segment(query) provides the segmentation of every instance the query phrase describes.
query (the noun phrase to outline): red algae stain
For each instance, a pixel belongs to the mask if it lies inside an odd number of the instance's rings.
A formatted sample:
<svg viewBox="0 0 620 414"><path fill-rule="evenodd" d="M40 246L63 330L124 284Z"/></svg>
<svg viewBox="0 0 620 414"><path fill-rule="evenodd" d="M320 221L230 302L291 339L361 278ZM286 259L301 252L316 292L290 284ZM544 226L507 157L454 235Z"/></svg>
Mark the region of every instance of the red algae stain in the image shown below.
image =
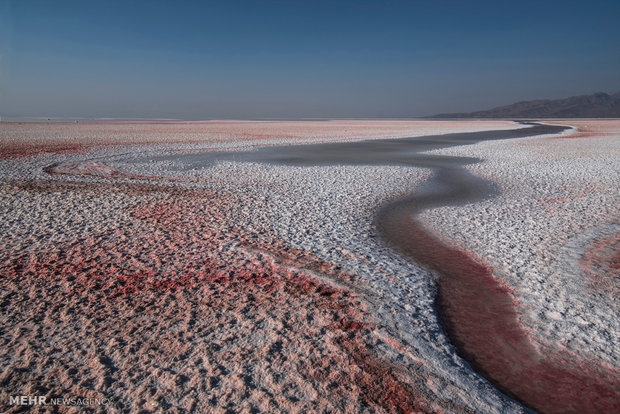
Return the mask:
<svg viewBox="0 0 620 414"><path fill-rule="evenodd" d="M19 158L39 155L44 154L58 154L79 152L87 150L88 146L83 145L65 146L60 145L58 146L44 146L38 147L32 146L10 146L0 147L0 159L4 159Z"/></svg>
<svg viewBox="0 0 620 414"><path fill-rule="evenodd" d="M464 251L446 245L429 234L404 211L387 218L386 226L398 226L399 231L390 235L398 246L422 264L439 273L439 304L445 326L460 354L505 393L535 409L547 413L585 413L618 412L620 408L620 377L617 372L599 368L595 362L583 359L569 360L557 351L535 348L519 322L514 298L509 288L495 278L491 267L483 264Z"/></svg>
<svg viewBox="0 0 620 414"><path fill-rule="evenodd" d="M323 260L310 252L289 247L281 241L276 239L258 240L249 238L245 236L240 239L240 245L258 251L265 251L270 253L275 258L284 265L297 267L322 274L335 281L344 282L350 282L354 279L351 274L344 273L338 266Z"/></svg>
<svg viewBox="0 0 620 414"><path fill-rule="evenodd" d="M546 124L557 125L570 125L577 128L573 133L569 134L552 137L545 139L579 139L596 137L601 136L610 136L617 135L620 131L620 122L617 120L574 120L561 121L545 121Z"/></svg>
<svg viewBox="0 0 620 414"><path fill-rule="evenodd" d="M316 359L305 360L302 372L331 389L343 393L356 393L363 406L379 408L391 413L430 412L421 392L401 379L397 370L375 353L372 342L374 328L362 302L350 290L340 287L341 282L352 282L355 278L309 252L288 247L284 242L265 235L247 234L229 225L228 206L235 201L216 194L198 191L115 183L106 186L94 183L66 183L22 183L22 188L44 192L64 189L91 191L117 191L139 196L159 192L158 198L145 200L127 209L131 221L122 226L33 253L16 257L2 263L3 283L31 284L44 282L49 290L56 285L70 302L76 297L97 298L98 306L105 312L155 297L168 301L180 295L201 298L205 312L217 321L218 309L226 309L223 315L234 314L238 324L243 324L245 314L257 306L268 309L282 302L288 305L280 310L282 319L291 311L302 309L314 318L328 318L326 329L333 334L331 340L338 351L329 351ZM282 335L290 340L319 330L311 324L294 326ZM327 283L311 275L319 272L324 279L335 280L336 284Z"/></svg>
<svg viewBox="0 0 620 414"><path fill-rule="evenodd" d="M558 212L563 206L566 203L584 198L593 193L600 191L600 187L596 186L592 186L585 190L575 190L569 186L563 190L564 196L539 199L537 201L543 204L546 204L545 212L553 214L558 214Z"/></svg>
<svg viewBox="0 0 620 414"><path fill-rule="evenodd" d="M344 335L339 338L338 342L351 357L355 365L361 368L355 375L353 382L360 390L365 403L373 408L382 408L397 413L429 412L428 403L418 396L413 387L398 379L398 370L382 362L373 355L359 335ZM349 332L362 330L364 326L360 325L345 330Z"/></svg>
<svg viewBox="0 0 620 414"><path fill-rule="evenodd" d="M580 127L575 133L566 135L556 136L548 139L579 139L596 137L601 136L608 136L615 135L612 133L582 130Z"/></svg>
<svg viewBox="0 0 620 414"><path fill-rule="evenodd" d="M582 273L587 277L590 288L594 291L610 295L616 299L620 293L620 231L608 237L598 240L593 241L586 249L579 262Z"/></svg>

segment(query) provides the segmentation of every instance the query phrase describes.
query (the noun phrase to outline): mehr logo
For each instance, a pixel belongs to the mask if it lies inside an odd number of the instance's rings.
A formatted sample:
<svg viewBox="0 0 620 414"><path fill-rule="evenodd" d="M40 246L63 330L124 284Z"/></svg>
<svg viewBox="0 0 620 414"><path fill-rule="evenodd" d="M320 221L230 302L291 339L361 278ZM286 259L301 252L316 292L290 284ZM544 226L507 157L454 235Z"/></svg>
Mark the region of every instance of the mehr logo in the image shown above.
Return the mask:
<svg viewBox="0 0 620 414"><path fill-rule="evenodd" d="M9 396L9 405L46 405L46 396L30 396L22 395L20 396Z"/></svg>
<svg viewBox="0 0 620 414"><path fill-rule="evenodd" d="M73 406L86 406L107 405L111 402L106 398L51 398L49 399L45 396L19 395L17 396L9 396L9 405L30 406L34 405Z"/></svg>

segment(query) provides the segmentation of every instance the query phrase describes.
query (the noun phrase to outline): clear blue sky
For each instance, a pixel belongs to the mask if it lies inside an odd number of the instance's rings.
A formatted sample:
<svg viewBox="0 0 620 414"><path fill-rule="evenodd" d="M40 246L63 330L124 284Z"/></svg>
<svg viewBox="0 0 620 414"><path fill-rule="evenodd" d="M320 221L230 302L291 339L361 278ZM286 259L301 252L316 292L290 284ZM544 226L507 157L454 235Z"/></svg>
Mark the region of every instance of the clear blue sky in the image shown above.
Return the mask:
<svg viewBox="0 0 620 414"><path fill-rule="evenodd" d="M620 1L365 1L155 1L125 1L0 0L0 114L66 117L167 117L184 119L306 117L406 117L445 112L477 110L521 100L620 91Z"/></svg>

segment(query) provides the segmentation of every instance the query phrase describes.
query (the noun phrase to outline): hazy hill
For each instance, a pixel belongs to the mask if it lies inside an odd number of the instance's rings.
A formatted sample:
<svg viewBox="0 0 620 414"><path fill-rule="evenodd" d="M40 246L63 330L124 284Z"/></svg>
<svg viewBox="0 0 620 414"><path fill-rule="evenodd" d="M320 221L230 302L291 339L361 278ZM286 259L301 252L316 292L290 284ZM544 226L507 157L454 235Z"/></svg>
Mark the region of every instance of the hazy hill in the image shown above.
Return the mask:
<svg viewBox="0 0 620 414"><path fill-rule="evenodd" d="M620 92L611 95L601 92L590 95L576 96L564 99L524 101L509 105L497 107L492 109L466 113L437 114L429 118L620 118Z"/></svg>

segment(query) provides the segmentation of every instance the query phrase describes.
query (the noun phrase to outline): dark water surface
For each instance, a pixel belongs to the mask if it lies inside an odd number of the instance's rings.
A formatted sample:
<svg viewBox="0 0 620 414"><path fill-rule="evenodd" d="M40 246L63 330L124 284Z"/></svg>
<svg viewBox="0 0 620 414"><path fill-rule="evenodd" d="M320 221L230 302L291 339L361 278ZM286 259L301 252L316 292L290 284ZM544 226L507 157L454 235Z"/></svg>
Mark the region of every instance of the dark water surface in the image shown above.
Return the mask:
<svg viewBox="0 0 620 414"><path fill-rule="evenodd" d="M478 262L468 254L441 241L417 222L415 216L425 209L474 201L494 195L492 184L468 173L462 166L480 161L474 158L423 154L426 151L487 141L559 133L568 128L524 122L521 129L450 134L412 138L266 147L244 152L210 152L157 158L175 160L187 168L199 168L216 161L256 162L300 166L329 165L401 165L432 168L434 173L423 190L380 207L376 217L376 225L379 232L390 245L438 274L438 297L437 306L447 333L461 357L505 393L530 407L545 412L617 412L620 397L617 376L594 367L585 360L579 361L560 353L542 355L534 347L519 322L512 295L507 287L494 277L492 269Z"/></svg>
<svg viewBox="0 0 620 414"><path fill-rule="evenodd" d="M207 152L157 157L156 160L173 160L182 164L187 169L202 167L216 161L258 162L300 166L327 165L404 165L420 167L443 167L458 166L479 161L477 159L423 154L423 152L460 145L474 144L482 141L506 139L558 133L568 128L561 126L541 125L536 123L522 122L526 126L520 129L449 134L408 138L338 142L314 144L262 147L255 150L236 152Z"/></svg>

